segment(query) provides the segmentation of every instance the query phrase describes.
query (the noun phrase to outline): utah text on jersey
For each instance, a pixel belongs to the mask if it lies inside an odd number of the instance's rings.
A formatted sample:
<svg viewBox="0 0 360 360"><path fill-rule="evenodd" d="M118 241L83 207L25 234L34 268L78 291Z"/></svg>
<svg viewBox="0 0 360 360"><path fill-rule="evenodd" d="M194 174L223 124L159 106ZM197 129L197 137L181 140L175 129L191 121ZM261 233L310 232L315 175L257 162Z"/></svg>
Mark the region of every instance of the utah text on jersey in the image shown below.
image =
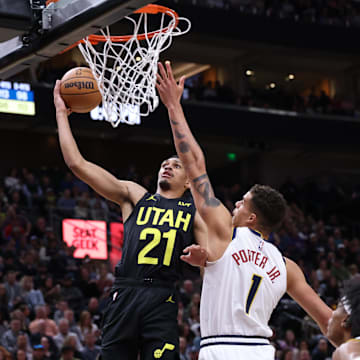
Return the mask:
<svg viewBox="0 0 360 360"><path fill-rule="evenodd" d="M192 217L190 213L184 215L184 211L180 210L172 209L165 209L154 207L145 207L140 207L136 221L136 225L143 225L147 224L156 225L160 226L166 224L170 227L179 229L180 227L185 232L187 231Z"/></svg>

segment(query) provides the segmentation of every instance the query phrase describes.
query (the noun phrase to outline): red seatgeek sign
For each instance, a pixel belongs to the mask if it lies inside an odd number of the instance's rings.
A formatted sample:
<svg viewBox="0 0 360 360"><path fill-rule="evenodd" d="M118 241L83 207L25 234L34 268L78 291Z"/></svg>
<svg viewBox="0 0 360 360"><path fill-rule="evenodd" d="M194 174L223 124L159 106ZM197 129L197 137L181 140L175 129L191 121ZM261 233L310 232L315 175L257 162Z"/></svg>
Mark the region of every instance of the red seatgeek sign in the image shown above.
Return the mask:
<svg viewBox="0 0 360 360"><path fill-rule="evenodd" d="M74 258L83 258L87 255L93 259L108 259L107 242L107 227L105 221L80 220L78 219L64 219L62 224L63 226L63 239L67 244L69 246L74 246L76 249L74 253Z"/></svg>

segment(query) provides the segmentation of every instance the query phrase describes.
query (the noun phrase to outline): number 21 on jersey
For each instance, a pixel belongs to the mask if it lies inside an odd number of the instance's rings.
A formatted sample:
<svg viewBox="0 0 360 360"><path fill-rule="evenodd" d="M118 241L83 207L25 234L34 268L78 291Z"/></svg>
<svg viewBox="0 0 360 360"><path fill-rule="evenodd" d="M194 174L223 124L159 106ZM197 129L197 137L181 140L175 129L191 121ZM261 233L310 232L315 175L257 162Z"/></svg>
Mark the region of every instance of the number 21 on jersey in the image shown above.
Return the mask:
<svg viewBox="0 0 360 360"><path fill-rule="evenodd" d="M249 314L250 309L253 303L253 302L258 290L263 278L261 276L254 274L253 273L252 279L252 283L250 288L248 294L245 305L245 310L246 314Z"/></svg>
<svg viewBox="0 0 360 360"><path fill-rule="evenodd" d="M163 233L156 228L146 228L141 231L139 240L147 240L148 236L152 236L152 240L139 252L138 257L138 264L143 264L156 265L159 263L159 259L154 257L146 256L149 252L160 244L162 238L167 239L167 243L165 253L163 259L163 265L170 266L171 260L172 255L175 243L177 229L172 229L167 232Z"/></svg>

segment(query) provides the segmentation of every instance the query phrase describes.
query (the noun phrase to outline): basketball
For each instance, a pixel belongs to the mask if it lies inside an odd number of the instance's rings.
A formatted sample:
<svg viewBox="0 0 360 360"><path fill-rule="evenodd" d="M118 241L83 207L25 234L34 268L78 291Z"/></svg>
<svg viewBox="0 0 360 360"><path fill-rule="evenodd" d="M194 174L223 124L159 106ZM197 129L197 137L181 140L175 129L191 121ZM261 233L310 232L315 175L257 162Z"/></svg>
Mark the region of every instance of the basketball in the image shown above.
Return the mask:
<svg viewBox="0 0 360 360"><path fill-rule="evenodd" d="M66 72L61 81L60 93L67 107L76 113L85 113L89 112L97 106L99 105L102 99L97 83L90 69L85 67L77 67Z"/></svg>

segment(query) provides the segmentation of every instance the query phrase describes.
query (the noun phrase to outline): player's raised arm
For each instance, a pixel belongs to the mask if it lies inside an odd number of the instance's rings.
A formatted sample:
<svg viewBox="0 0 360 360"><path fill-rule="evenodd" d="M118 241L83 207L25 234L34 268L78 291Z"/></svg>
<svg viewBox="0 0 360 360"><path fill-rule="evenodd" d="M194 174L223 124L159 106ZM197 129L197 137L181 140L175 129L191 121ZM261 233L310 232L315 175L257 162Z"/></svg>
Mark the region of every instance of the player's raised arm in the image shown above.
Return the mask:
<svg viewBox="0 0 360 360"><path fill-rule="evenodd" d="M130 202L134 204L143 196L146 191L143 187L135 183L127 181L121 181L104 169L84 159L79 150L71 131L68 119L68 111L60 94L60 81L57 81L54 91L54 102L56 109L56 117L58 128L59 137L61 149L65 162L75 175L90 186L97 192L104 197L117 203L121 206L126 202Z"/></svg>
<svg viewBox="0 0 360 360"><path fill-rule="evenodd" d="M178 85L174 78L170 63L166 62L166 70L160 62L157 86L161 100L167 108L176 149L179 157L181 160L191 183L191 189L198 211L208 227L210 241L208 245L211 250L211 243L217 240L229 242L231 239L231 216L229 212L219 200L215 196L209 179L207 174L205 161L203 152L193 136L186 121L180 101L184 87L184 76L180 81Z"/></svg>

